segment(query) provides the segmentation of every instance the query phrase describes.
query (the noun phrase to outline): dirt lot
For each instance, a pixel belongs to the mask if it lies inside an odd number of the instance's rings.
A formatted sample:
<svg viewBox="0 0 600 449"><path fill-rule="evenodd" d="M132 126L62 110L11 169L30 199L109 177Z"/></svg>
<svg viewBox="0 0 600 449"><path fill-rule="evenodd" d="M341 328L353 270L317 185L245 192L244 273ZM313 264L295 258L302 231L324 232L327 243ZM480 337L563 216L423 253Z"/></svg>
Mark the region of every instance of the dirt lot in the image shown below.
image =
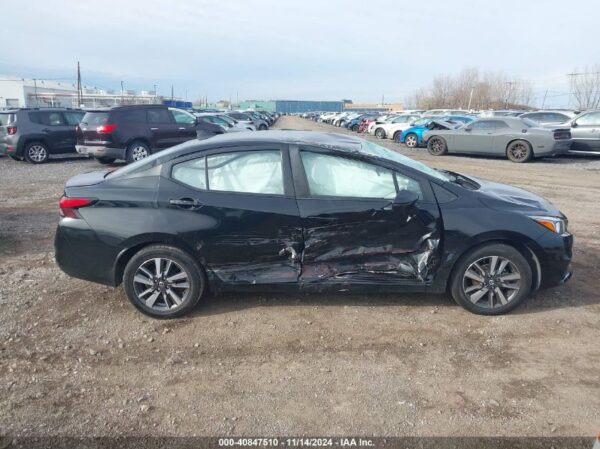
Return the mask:
<svg viewBox="0 0 600 449"><path fill-rule="evenodd" d="M134 310L121 291L69 278L54 265L52 241L58 217L57 201L69 176L100 167L92 161L72 159L35 166L0 158L0 434L24 435L307 435L553 435L597 435L600 424L600 160L563 159L519 165L501 160L448 156L434 159L423 150L409 150L386 140L391 148L437 166L517 185L549 198L568 216L575 239L574 278L564 287L542 291L510 315L488 318L470 314L443 296L414 295L354 296L341 294L313 296L255 295L229 295L210 298L189 318L166 322L149 319ZM334 130L333 126L285 116L275 127Z"/></svg>

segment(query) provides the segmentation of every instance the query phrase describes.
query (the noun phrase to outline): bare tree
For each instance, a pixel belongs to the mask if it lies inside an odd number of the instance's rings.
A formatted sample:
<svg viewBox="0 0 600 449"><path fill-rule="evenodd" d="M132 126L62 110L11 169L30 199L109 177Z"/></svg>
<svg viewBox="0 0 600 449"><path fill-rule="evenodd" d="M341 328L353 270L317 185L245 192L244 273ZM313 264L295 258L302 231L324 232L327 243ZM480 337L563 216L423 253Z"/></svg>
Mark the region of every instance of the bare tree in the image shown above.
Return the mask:
<svg viewBox="0 0 600 449"><path fill-rule="evenodd" d="M429 89L420 89L415 93L410 102L420 108L459 108L494 109L509 107L514 108L525 107L531 102L533 87L531 82L517 78L511 78L500 72L488 72L481 74L477 68L465 68L455 77L447 76L435 77Z"/></svg>
<svg viewBox="0 0 600 449"><path fill-rule="evenodd" d="M589 67L585 67L582 71L575 70L573 73L569 74L571 91L575 101L575 105L577 109L582 110L592 109L600 107L600 64Z"/></svg>

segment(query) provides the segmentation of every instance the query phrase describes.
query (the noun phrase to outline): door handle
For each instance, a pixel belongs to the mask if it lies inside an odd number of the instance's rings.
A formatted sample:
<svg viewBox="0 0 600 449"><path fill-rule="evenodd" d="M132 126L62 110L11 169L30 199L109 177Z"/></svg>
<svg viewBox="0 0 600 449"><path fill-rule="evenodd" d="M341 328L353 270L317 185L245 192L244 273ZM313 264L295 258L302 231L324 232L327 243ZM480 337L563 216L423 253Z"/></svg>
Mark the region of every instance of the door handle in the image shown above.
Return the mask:
<svg viewBox="0 0 600 449"><path fill-rule="evenodd" d="M181 130L185 130L187 128L183 127L180 127L177 129Z"/></svg>
<svg viewBox="0 0 600 449"><path fill-rule="evenodd" d="M160 129L156 127L151 127L150 130L154 131Z"/></svg>
<svg viewBox="0 0 600 449"><path fill-rule="evenodd" d="M185 209L194 209L202 207L202 203L196 199L188 198L183 198L179 199L171 199L169 200L169 204Z"/></svg>

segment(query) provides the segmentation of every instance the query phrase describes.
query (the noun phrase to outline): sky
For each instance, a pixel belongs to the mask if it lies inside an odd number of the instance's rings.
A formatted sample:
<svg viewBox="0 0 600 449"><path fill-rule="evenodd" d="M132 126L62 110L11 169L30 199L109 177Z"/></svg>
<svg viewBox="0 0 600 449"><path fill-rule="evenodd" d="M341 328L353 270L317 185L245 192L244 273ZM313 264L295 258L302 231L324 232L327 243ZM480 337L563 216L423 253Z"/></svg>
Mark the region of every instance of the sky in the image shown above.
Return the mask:
<svg viewBox="0 0 600 449"><path fill-rule="evenodd" d="M428 86L435 76L455 74L468 67L476 67L483 71L501 71L509 76L532 80L537 102L548 90L546 106L564 106L568 100L568 73L600 63L599 0L505 0L492 2L483 0L374 0L127 0L94 2L77 0L2 0L0 74L42 79L76 80L76 62L81 62L83 83L98 87L119 89L122 80L126 89L149 90L156 84L160 95L169 95L173 84L175 95L193 100L207 96L210 102L222 99L278 99L339 100L346 97L356 102L379 102L384 94L386 102L402 102L418 88Z"/></svg>

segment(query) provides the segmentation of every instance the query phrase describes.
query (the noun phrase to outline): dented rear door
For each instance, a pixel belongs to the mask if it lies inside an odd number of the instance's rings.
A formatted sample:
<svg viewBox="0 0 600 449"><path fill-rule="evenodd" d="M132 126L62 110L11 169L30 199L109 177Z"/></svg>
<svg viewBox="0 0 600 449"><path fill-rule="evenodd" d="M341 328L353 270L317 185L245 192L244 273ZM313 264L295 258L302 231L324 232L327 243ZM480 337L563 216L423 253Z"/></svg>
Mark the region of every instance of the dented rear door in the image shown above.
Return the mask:
<svg viewBox="0 0 600 449"><path fill-rule="evenodd" d="M442 226L438 205L433 196L428 181L409 177L398 171L385 168L372 168L363 160L354 161L340 155L332 156L344 159L341 164L326 154L306 157L305 152L311 152L310 148L292 152L297 199L303 228L304 240L302 259L301 285L306 288L328 284L389 286L394 285L411 285L429 283L439 262L441 232ZM402 188L418 189L421 197L416 204L406 207L391 206L397 190ZM393 182L390 186L390 174ZM342 176L348 179L336 179ZM388 191L395 188L394 193Z"/></svg>

